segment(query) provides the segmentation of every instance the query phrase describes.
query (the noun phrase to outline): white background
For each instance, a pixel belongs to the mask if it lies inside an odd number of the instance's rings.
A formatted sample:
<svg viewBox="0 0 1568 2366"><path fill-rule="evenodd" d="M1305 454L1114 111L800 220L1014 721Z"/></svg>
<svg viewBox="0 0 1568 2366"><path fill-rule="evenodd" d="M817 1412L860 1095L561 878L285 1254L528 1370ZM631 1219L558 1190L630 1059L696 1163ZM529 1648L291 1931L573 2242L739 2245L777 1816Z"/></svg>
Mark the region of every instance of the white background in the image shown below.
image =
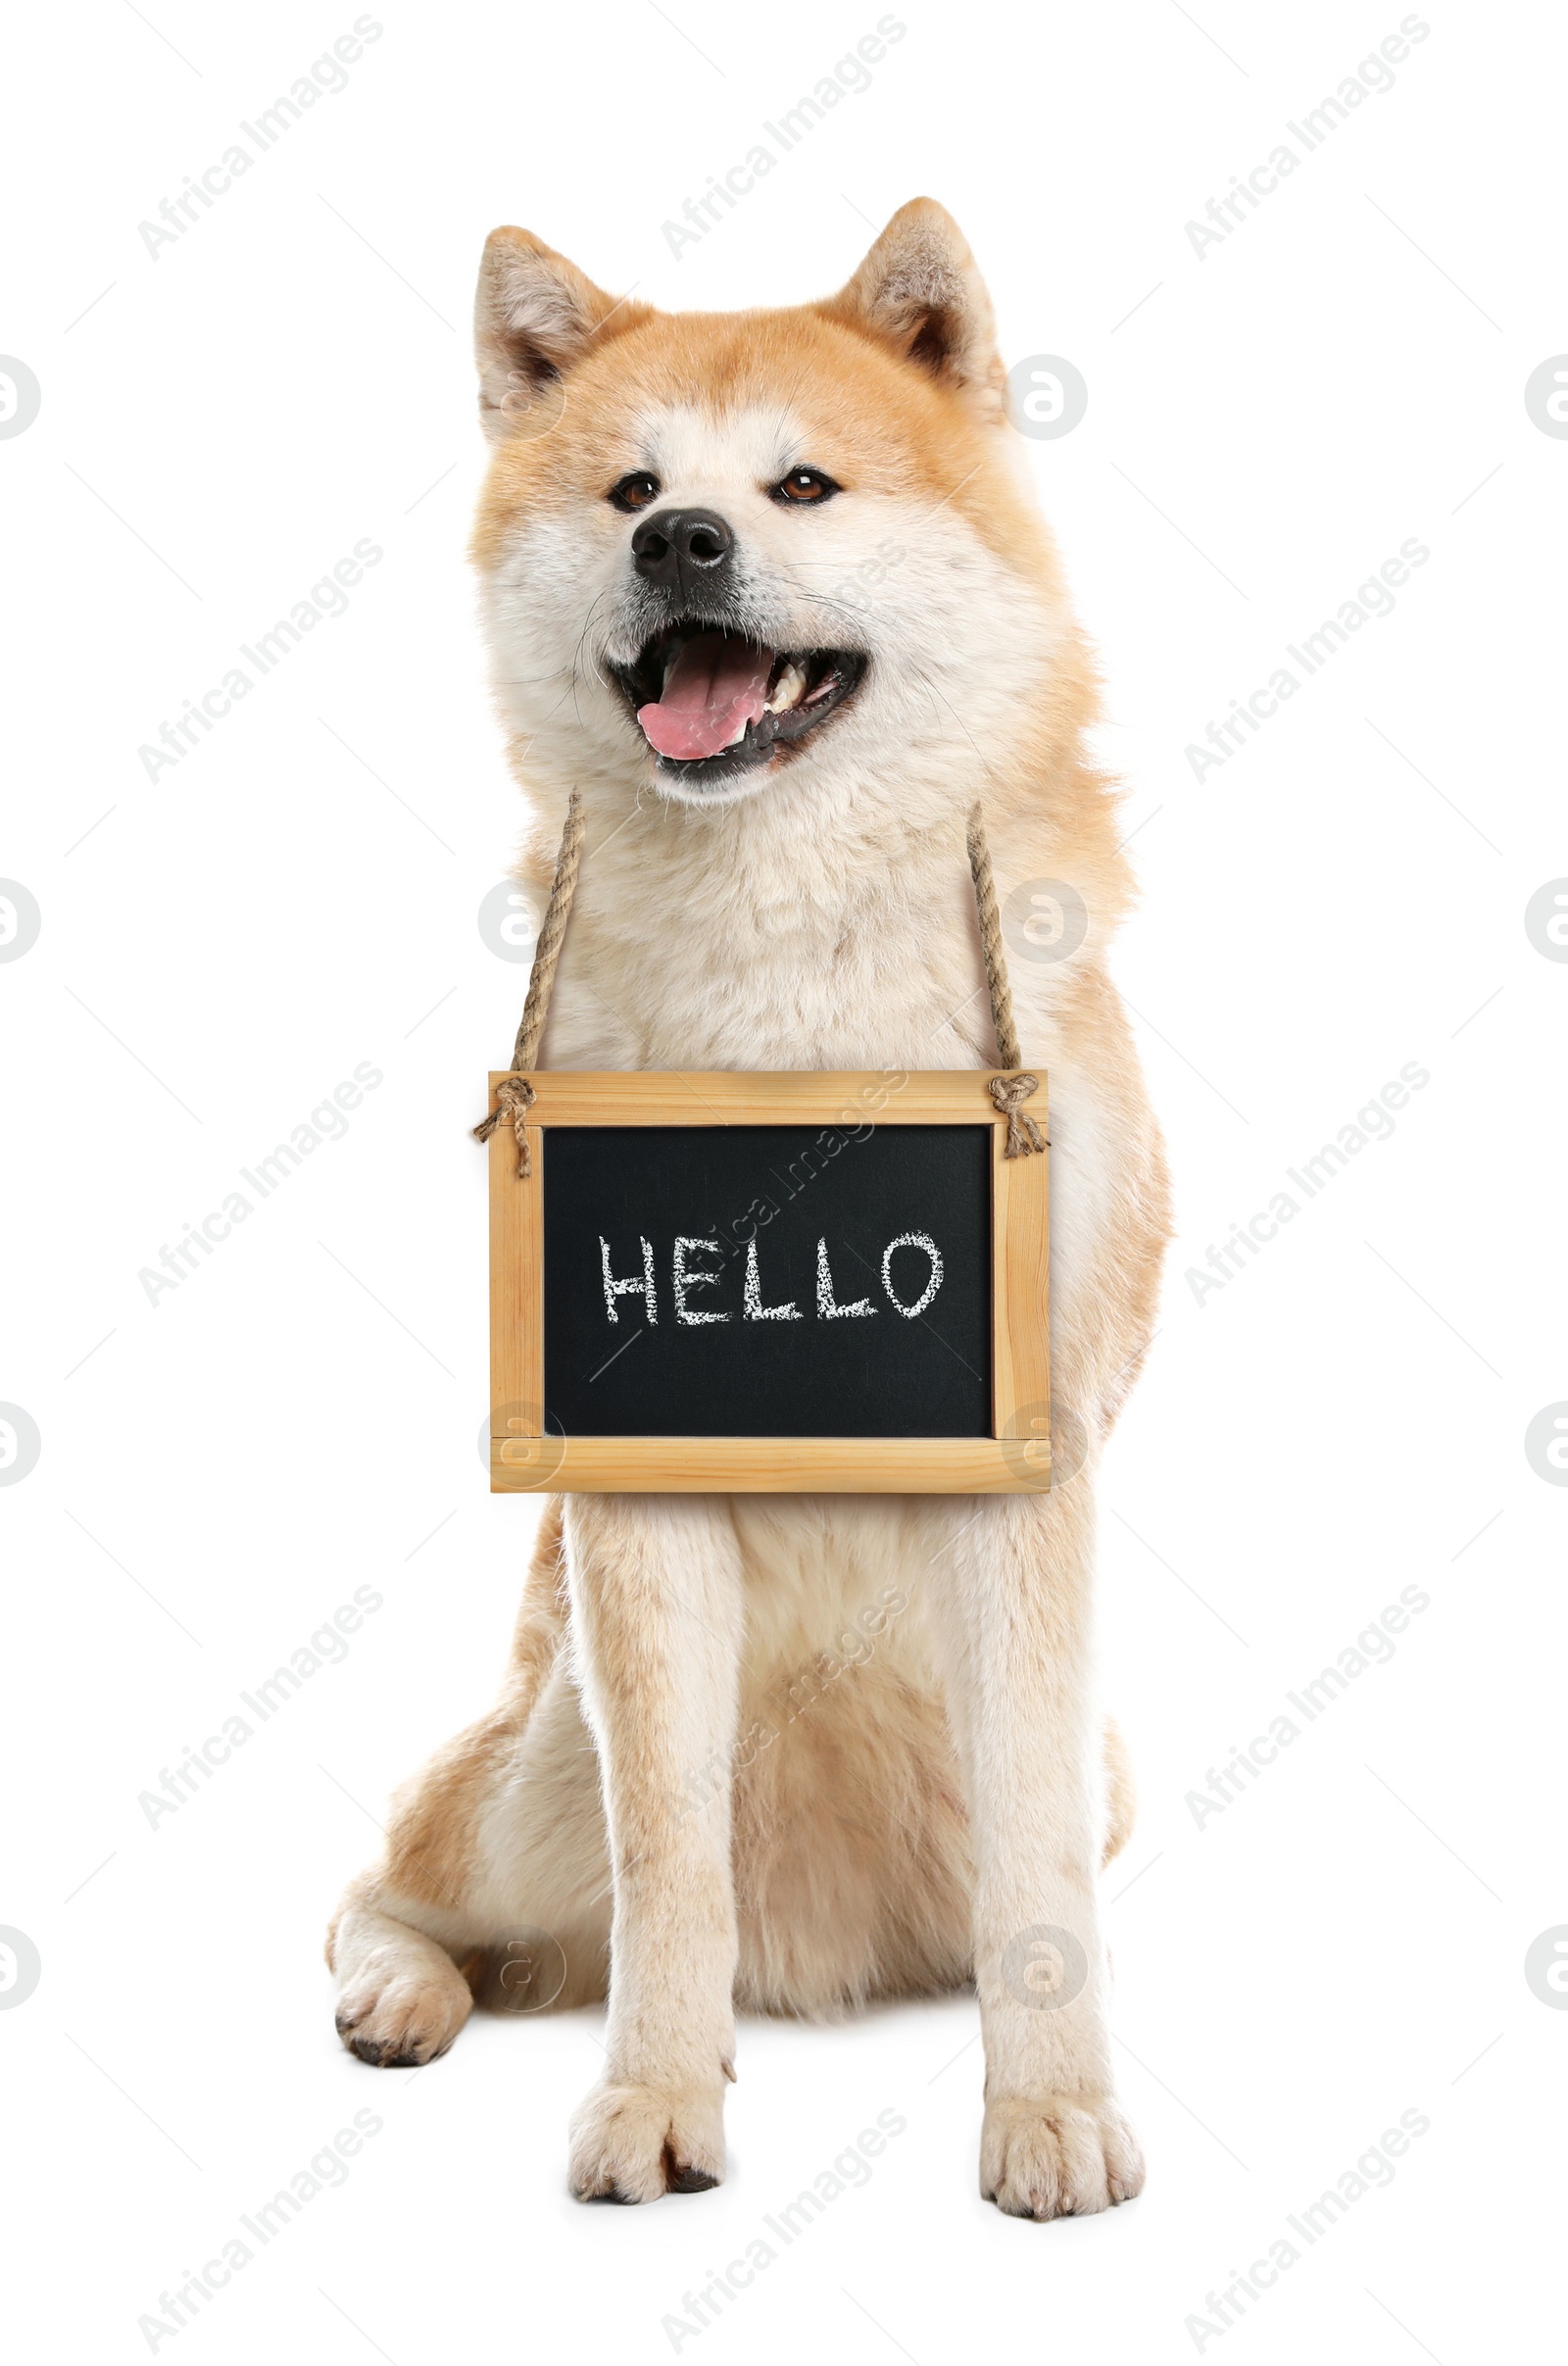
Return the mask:
<svg viewBox="0 0 1568 2366"><path fill-rule="evenodd" d="M886 2107L908 2123L875 2167L680 2355L714 2360L1192 2357L1472 2362L1521 2352L1546 2292L1567 2021L1525 1983L1526 1947L1568 1917L1559 1833L1563 1493L1526 1461L1526 1424L1568 1394L1561 1257L1563 966L1526 938L1526 901L1566 871L1560 745L1566 443L1526 416L1526 377L1568 344L1561 229L1562 18L1543 7L1426 8L1429 37L1201 260L1184 230L1397 26L1399 0L1277 10L1142 0L1098 10L900 7L907 37L728 218L676 261L661 230L873 25L865 9L379 7L382 37L156 261L137 230L348 29L354 7L98 3L16 27L2 156L13 249L0 344L37 374L40 415L1 449L9 703L0 869L38 901L38 943L0 971L8 1216L0 1394L38 1423L38 1466L1 1494L7 1843L0 1914L41 1952L37 1992L0 2017L17 2356L145 2357L137 2320L363 2108L385 2122L355 2163L158 2354L234 2360L674 2355L661 2321ZM896 205L925 190L956 212L994 288L1006 359L1065 355L1091 389L1082 425L1029 450L1107 680L1107 733L1146 894L1115 957L1170 1146L1180 1208L1161 1332L1103 1472L1104 1684L1139 1767L1140 1824L1105 1885L1121 2084L1151 2159L1136 2205L1049 2228L1005 2221L976 2196L981 2062L969 1997L831 2029L745 2025L723 2190L636 2211L579 2208L564 2194L564 2122L599 2065L602 2017L475 2022L436 2068L372 2074L336 2046L320 1933L394 1784L493 1696L536 1511L485 1493L485 1162L468 1138L527 976L481 942L475 912L514 856L520 813L488 709L464 545L481 466L466 321L483 234L521 222L612 285L676 308L796 301L836 287ZM1197 781L1184 751L1411 536L1431 560L1238 756ZM137 1799L364 1583L384 1605L199 1795L151 1830ZM150 781L136 752L366 536L383 562L197 749ZM1243 1274L1199 1304L1185 1273L1411 1060L1431 1083ZM196 1273L150 1306L138 1273L364 1061L384 1084ZM1408 1585L1431 1603L1248 1794L1200 1826L1186 1797ZM1186 2321L1409 2108L1431 2129L1231 2330L1197 2338Z"/></svg>

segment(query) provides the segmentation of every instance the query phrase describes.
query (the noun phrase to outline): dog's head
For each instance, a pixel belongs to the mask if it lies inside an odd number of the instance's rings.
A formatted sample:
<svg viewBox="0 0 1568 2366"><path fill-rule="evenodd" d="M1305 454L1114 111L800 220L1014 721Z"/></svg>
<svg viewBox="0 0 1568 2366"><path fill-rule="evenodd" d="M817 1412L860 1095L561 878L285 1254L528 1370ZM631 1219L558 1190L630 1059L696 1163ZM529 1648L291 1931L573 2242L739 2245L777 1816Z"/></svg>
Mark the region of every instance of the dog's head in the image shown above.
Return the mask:
<svg viewBox="0 0 1568 2366"><path fill-rule="evenodd" d="M670 316L606 293L527 232L501 228L487 241L475 312L483 421L497 448L475 536L500 692L527 768L557 782L603 775L693 805L730 804L791 788L896 781L913 822L952 776L1012 764L1053 704L1051 670L1072 643L1050 548L1026 490L987 297L961 233L939 206L922 199L901 210L838 296L790 311Z"/></svg>

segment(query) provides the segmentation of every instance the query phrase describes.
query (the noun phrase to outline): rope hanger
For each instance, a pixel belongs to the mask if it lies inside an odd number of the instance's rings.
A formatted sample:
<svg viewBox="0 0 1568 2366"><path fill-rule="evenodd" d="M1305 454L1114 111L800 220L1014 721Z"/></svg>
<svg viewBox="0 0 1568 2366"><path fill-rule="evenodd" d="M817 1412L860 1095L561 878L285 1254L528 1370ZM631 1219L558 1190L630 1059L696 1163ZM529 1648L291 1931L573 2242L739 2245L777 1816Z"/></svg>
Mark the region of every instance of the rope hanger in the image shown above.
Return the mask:
<svg viewBox="0 0 1568 2366"><path fill-rule="evenodd" d="M572 786L548 904L535 951L525 1002L514 1045L510 1072L497 1083L497 1106L471 1132L484 1143L501 1123L511 1122L517 1148L517 1176L525 1179L532 1171L525 1117L536 1097L528 1072L536 1067L558 965L579 874L584 834L580 790ZM1022 1104L1039 1089L1039 1077L1022 1070L992 869L980 804L969 813L966 837L989 997L1000 1060L1006 1073L991 1077L988 1091L1008 1125L1004 1157L1009 1158L1043 1151L1047 1142Z"/></svg>

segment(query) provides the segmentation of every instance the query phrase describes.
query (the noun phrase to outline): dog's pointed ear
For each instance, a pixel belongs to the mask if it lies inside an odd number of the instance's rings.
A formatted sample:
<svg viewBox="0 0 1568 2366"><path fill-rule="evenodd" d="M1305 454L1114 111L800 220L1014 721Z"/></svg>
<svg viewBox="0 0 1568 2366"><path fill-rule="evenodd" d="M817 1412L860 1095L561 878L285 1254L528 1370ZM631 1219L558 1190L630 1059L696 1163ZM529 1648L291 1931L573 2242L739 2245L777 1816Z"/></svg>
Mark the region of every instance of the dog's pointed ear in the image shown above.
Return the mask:
<svg viewBox="0 0 1568 2366"><path fill-rule="evenodd" d="M480 417L487 436L503 442L519 422L537 432L540 399L582 357L612 313L623 325L644 310L609 296L568 261L528 232L511 226L493 230L484 247L475 299L475 345L480 383Z"/></svg>
<svg viewBox="0 0 1568 2366"><path fill-rule="evenodd" d="M1000 421L1004 416L1005 373L997 347L993 308L968 245L954 219L934 199L918 198L905 205L891 220L844 289L818 309L877 337L941 383L961 394L982 415Z"/></svg>

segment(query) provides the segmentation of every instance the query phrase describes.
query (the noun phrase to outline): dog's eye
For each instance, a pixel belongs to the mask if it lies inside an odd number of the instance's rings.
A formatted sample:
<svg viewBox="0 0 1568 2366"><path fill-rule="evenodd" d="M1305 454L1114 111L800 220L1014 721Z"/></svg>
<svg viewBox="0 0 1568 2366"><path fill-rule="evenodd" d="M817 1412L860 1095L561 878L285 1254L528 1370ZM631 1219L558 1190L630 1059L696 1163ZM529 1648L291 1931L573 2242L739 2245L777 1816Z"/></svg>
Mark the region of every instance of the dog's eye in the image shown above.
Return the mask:
<svg viewBox="0 0 1568 2366"><path fill-rule="evenodd" d="M830 498L841 489L824 471L803 467L790 470L771 490L771 498L782 503L802 504L818 503Z"/></svg>
<svg viewBox="0 0 1568 2366"><path fill-rule="evenodd" d="M639 471L626 475L612 488L608 497L612 506L623 512L631 513L645 509L657 498L661 490L660 481L648 471Z"/></svg>

